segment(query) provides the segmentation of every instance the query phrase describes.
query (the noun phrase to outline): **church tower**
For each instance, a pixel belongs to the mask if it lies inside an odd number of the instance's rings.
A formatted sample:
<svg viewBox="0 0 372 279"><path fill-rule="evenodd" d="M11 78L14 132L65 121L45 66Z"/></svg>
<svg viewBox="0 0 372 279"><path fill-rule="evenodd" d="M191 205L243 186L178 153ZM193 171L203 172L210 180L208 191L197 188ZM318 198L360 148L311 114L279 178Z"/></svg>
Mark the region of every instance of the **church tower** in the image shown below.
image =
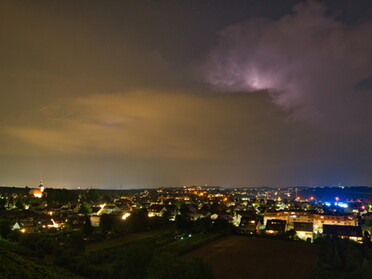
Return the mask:
<svg viewBox="0 0 372 279"><path fill-rule="evenodd" d="M44 190L44 187L42 181L42 179L40 182L39 189L41 192L42 194Z"/></svg>

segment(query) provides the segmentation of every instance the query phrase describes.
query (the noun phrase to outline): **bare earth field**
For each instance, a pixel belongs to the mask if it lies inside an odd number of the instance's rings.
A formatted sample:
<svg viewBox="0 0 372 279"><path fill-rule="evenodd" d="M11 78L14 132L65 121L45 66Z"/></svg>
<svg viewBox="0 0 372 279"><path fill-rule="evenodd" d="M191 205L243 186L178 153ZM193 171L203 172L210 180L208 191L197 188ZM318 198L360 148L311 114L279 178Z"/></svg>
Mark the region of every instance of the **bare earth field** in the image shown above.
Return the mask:
<svg viewBox="0 0 372 279"><path fill-rule="evenodd" d="M310 274L316 259L316 247L308 243L287 241L270 239L254 238L239 236L232 236L215 241L189 253L186 257L200 257L211 264L216 277L216 279L238 279L251 278L290 279L305 279L310 278Z"/></svg>

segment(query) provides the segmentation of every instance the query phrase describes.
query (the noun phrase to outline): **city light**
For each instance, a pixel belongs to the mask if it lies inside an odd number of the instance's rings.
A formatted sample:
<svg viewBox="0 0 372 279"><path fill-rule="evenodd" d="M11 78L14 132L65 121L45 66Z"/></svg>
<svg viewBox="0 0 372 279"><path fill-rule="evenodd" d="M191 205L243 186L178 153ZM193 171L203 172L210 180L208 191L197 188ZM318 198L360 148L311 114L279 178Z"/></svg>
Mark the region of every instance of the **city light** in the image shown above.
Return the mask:
<svg viewBox="0 0 372 279"><path fill-rule="evenodd" d="M130 213L126 213L122 215L122 220L126 220L131 214Z"/></svg>
<svg viewBox="0 0 372 279"><path fill-rule="evenodd" d="M337 203L336 201L335 205L342 208L348 208L348 204L343 202L339 202Z"/></svg>

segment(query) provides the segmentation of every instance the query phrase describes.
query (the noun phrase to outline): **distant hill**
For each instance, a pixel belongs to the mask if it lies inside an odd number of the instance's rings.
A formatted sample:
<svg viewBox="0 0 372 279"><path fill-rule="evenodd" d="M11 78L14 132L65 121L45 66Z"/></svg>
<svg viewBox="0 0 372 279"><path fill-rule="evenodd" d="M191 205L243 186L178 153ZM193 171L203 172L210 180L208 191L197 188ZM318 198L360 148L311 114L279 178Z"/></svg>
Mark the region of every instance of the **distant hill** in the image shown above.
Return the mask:
<svg viewBox="0 0 372 279"><path fill-rule="evenodd" d="M38 278L47 279L80 279L82 278L67 271L61 268L56 266L43 263L43 260L36 258L31 252L24 248L16 244L0 240L0 278L5 279L16 279L20 278L25 279L34 279Z"/></svg>

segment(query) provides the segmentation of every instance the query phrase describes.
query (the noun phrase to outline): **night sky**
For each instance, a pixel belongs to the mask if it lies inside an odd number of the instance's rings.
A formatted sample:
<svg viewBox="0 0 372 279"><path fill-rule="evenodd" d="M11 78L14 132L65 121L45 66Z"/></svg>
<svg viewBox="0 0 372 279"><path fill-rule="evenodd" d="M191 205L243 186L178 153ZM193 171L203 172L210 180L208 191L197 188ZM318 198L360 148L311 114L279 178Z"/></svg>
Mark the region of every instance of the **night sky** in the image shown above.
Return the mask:
<svg viewBox="0 0 372 279"><path fill-rule="evenodd" d="M191 185L253 186L329 185L372 185L372 4L370 0L348 1L233 0L103 1L52 1L26 1L8 0L0 3L0 185L34 186L42 179L47 187L68 187L133 188Z"/></svg>

